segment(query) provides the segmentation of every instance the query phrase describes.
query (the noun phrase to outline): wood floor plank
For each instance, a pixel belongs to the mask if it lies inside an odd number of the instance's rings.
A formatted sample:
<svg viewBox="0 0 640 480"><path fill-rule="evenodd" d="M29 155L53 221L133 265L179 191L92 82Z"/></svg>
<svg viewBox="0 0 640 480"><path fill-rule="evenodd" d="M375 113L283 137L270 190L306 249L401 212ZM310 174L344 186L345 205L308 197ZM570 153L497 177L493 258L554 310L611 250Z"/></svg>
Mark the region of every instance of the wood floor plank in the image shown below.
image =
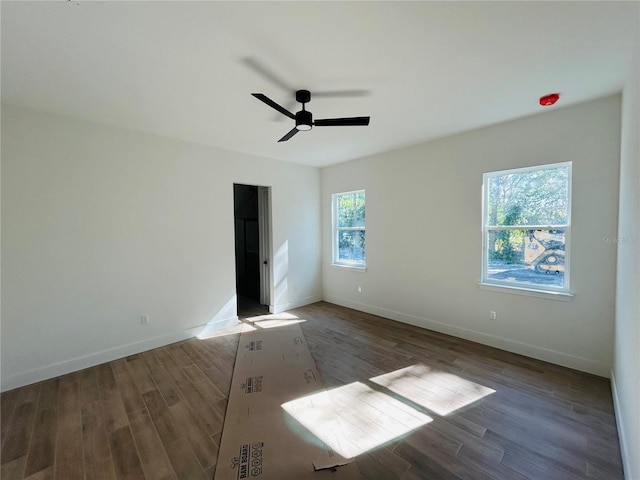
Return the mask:
<svg viewBox="0 0 640 480"><path fill-rule="evenodd" d="M190 344L202 357L213 365L217 363L217 358L214 354L215 348L213 352L203 340L192 338ZM237 338L232 342L237 345L237 340L239 337L239 332L230 336ZM220 341L229 344L229 340L225 339Z"/></svg>
<svg viewBox="0 0 640 480"><path fill-rule="evenodd" d="M81 406L84 455L85 466L111 458L111 454L107 430L102 409L102 405L100 401L95 401Z"/></svg>
<svg viewBox="0 0 640 480"><path fill-rule="evenodd" d="M24 475L27 459L27 454L10 461L4 462L0 465L0 479L5 480L22 480L25 478Z"/></svg>
<svg viewBox="0 0 640 480"><path fill-rule="evenodd" d="M203 372L198 366L194 364L183 368L183 370L189 377L194 385L201 393L205 397L211 402L215 402L226 397L226 396Z"/></svg>
<svg viewBox="0 0 640 480"><path fill-rule="evenodd" d="M144 402L134 380L131 376L126 365L126 358L111 362L117 386L120 393L125 410L127 414L137 411L145 407Z"/></svg>
<svg viewBox="0 0 640 480"><path fill-rule="evenodd" d="M443 472L437 476L436 476L430 471L423 470L414 468L411 468L403 475L402 480L432 480L437 478L439 480L462 480L458 476L446 471Z"/></svg>
<svg viewBox="0 0 640 480"><path fill-rule="evenodd" d="M2 393L0 396L0 450L6 439L10 423L16 406L18 402L18 398L20 390L17 389Z"/></svg>
<svg viewBox="0 0 640 480"><path fill-rule="evenodd" d="M583 459L567 451L559 445L555 447L547 442L541 442L528 437L522 437L517 430L509 428L501 428L502 433L494 432L490 427L483 438L490 443L501 446L507 454L521 461L526 461L547 472L549 476L555 475L560 478L571 480L586 477L586 465Z"/></svg>
<svg viewBox="0 0 640 480"><path fill-rule="evenodd" d="M361 455L357 459L357 463L360 471L365 478L373 480L383 478L391 480L401 479L406 472L412 465L401 458L390 450L383 447Z"/></svg>
<svg viewBox="0 0 640 480"><path fill-rule="evenodd" d="M161 365L155 353L155 350L148 350L150 351L143 352L138 355L141 357L144 362L148 370L150 370L157 367Z"/></svg>
<svg viewBox="0 0 640 480"><path fill-rule="evenodd" d="M164 445L168 445L174 443L183 436L177 421L172 414L158 390L154 390L145 393L143 397L147 408Z"/></svg>
<svg viewBox="0 0 640 480"><path fill-rule="evenodd" d="M212 361L213 365L221 366L219 368L227 368L232 370L235 362L235 355L229 355L225 346L226 342L222 339L217 338L215 339L208 339L204 340L206 346L208 351L208 356Z"/></svg>
<svg viewBox="0 0 640 480"><path fill-rule="evenodd" d="M31 476L38 472L45 469L50 470L50 474L43 474L42 478L46 478L53 477L53 467L55 459L55 449L57 429L57 421L60 380L56 378L42 383L36 416L34 430L29 449L25 475L27 477Z"/></svg>
<svg viewBox="0 0 640 480"><path fill-rule="evenodd" d="M205 477L204 472L200 466L186 439L182 438L167 446L167 452L171 460L175 472L179 480L210 480Z"/></svg>
<svg viewBox="0 0 640 480"><path fill-rule="evenodd" d="M395 454L391 449L385 448L380 448L368 453L372 458L390 471L394 475L400 477L410 468L410 464Z"/></svg>
<svg viewBox="0 0 640 480"><path fill-rule="evenodd" d="M79 382L82 370L77 370L79 371L72 372L61 376L60 378L60 382L61 386L65 385L69 383Z"/></svg>
<svg viewBox="0 0 640 480"><path fill-rule="evenodd" d="M591 471L596 471L607 472L610 477L623 475L623 471L622 458L621 458L619 442L604 438L598 434L594 434L587 438L587 447L586 451L588 460L587 465L587 474L591 465Z"/></svg>
<svg viewBox="0 0 640 480"><path fill-rule="evenodd" d="M82 480L85 478L83 446L82 441L82 427L79 421L77 425L73 422L68 425L60 422L56 444L56 455L54 475L55 480Z"/></svg>
<svg viewBox="0 0 640 480"><path fill-rule="evenodd" d="M487 443L478 443L473 444L473 448L468 448L467 442L463 445L457 455L458 458L467 462L472 465L477 469L495 478L503 480L527 480L526 476L523 475L503 464L502 460L504 456L504 452L499 450L498 448ZM497 455L495 451L500 451Z"/></svg>
<svg viewBox="0 0 640 480"><path fill-rule="evenodd" d="M211 402L190 382L179 382L179 388L181 393L189 403L192 409L198 417L209 434L213 434L221 430L223 423L224 413L221 414L220 410L215 407L215 405L225 401L225 398L215 403Z"/></svg>
<svg viewBox="0 0 640 480"><path fill-rule="evenodd" d="M116 478L119 480L140 480L145 478L134 440L129 426L125 426L110 433L110 444L113 455L113 461L115 469Z"/></svg>
<svg viewBox="0 0 640 480"><path fill-rule="evenodd" d="M137 357L126 361L126 368L139 393L143 394L148 391L154 390L156 387L150 375L145 362L141 357L137 356Z"/></svg>
<svg viewBox="0 0 640 480"><path fill-rule="evenodd" d="M477 437L481 439L486 431L486 427L482 426L481 424L466 417L460 414L456 415L445 417L445 421L468 433Z"/></svg>
<svg viewBox="0 0 640 480"><path fill-rule="evenodd" d="M79 400L81 406L87 404L99 401L98 378L97 379L98 367L93 367L80 371L79 388Z"/></svg>
<svg viewBox="0 0 640 480"><path fill-rule="evenodd" d="M524 409L521 407L529 405L523 402L520 406L506 404L498 405L493 403L485 402L485 418L493 418L497 420L506 416L518 415L521 419L523 425L526 425L529 435L539 438L547 438L552 437L558 439L564 444L569 444L582 449L586 448L587 444L587 439L583 432L578 431L574 428L574 424L570 421L569 412L563 416L561 411L552 416L549 413L541 414L532 413L532 410L528 408Z"/></svg>
<svg viewBox="0 0 640 480"><path fill-rule="evenodd" d="M220 349L223 359L226 359L227 362L233 365L235 363L235 359L237 351L239 337L223 337L223 341Z"/></svg>
<svg viewBox="0 0 640 480"><path fill-rule="evenodd" d="M80 410L80 401L79 386L77 381L73 382L67 382L60 380L60 394L58 404L58 422L59 428L64 429L82 426L82 418Z"/></svg>
<svg viewBox="0 0 640 480"><path fill-rule="evenodd" d="M33 429L36 421L36 416L38 401L40 393L41 383L26 387L21 390L13 416L10 427L8 428L7 437L0 454L0 460L3 464L15 460L28 454L29 450L29 444L33 433Z"/></svg>
<svg viewBox="0 0 640 480"><path fill-rule="evenodd" d="M461 429L441 418L437 418L428 425L442 435L460 443L460 447L456 453L457 458L465 459L470 463L486 471L492 467L496 467L500 465L505 452L502 448L485 441Z"/></svg>
<svg viewBox="0 0 640 480"><path fill-rule="evenodd" d="M167 455L162 441L147 410L144 409L134 413L130 417L130 422L131 428L146 480L159 480L163 479L167 480L176 478L170 461Z"/></svg>
<svg viewBox="0 0 640 480"><path fill-rule="evenodd" d="M182 348L184 342L181 342L174 344L164 347L164 349L175 363L180 367L184 367L190 365L194 363L192 359L188 356Z"/></svg>
<svg viewBox="0 0 640 480"><path fill-rule="evenodd" d="M608 466L603 466L596 463L591 462L587 462L587 478L595 480L607 480L611 478L615 478L619 477L623 473L618 469L613 470Z"/></svg>
<svg viewBox="0 0 640 480"><path fill-rule="evenodd" d="M195 365L199 368L204 370L211 367L214 363L206 356L202 356L200 351L192 344L198 342L196 341L188 340L181 343L181 348L193 363Z"/></svg>
<svg viewBox="0 0 640 480"><path fill-rule="evenodd" d="M200 392L193 383L183 368L179 367L171 357L161 359L161 360L178 388L181 397L185 398L207 430L210 435L222 429L223 420L224 416L220 414L219 410L214 407L216 401L211 401Z"/></svg>
<svg viewBox="0 0 640 480"><path fill-rule="evenodd" d="M519 473L530 480L549 480L549 473L541 468L529 462L517 455L514 455L510 453L505 453L502 462L503 465Z"/></svg>
<svg viewBox="0 0 640 480"><path fill-rule="evenodd" d="M107 433L111 433L113 431L128 425L128 419L127 414L115 376L110 364L103 364L98 367L98 384L103 416Z"/></svg>
<svg viewBox="0 0 640 480"><path fill-rule="evenodd" d="M25 480L54 480L54 466L50 465L44 469L42 469L31 475L25 477Z"/></svg>
<svg viewBox="0 0 640 480"><path fill-rule="evenodd" d="M223 392L229 392L231 384L233 368L225 365L214 365L213 366L203 371L203 372L214 384L217 388Z"/></svg>
<svg viewBox="0 0 640 480"><path fill-rule="evenodd" d="M168 406L174 405L180 401L180 396L179 391L173 380L167 371L161 363L157 363L159 364L150 369L150 374L157 388L160 392Z"/></svg>
<svg viewBox="0 0 640 480"><path fill-rule="evenodd" d="M399 476L377 461L368 453L365 453L358 456L356 460L356 463L362 477L366 480L374 480L382 478L390 480L400 480L402 476Z"/></svg>
<svg viewBox="0 0 640 480"><path fill-rule="evenodd" d="M111 457L105 459L91 463L86 466L86 478L93 480L116 480L116 476L114 466Z"/></svg>
<svg viewBox="0 0 640 480"><path fill-rule="evenodd" d="M497 412L487 407L484 411L483 418L488 429L483 438L489 441L496 438L509 439L506 441L502 440L500 445L505 451L514 450L522 446L533 451L539 452L541 455L559 459L563 463L584 474L586 466L583 455L581 454L579 446L564 442L553 437L554 430L546 431L538 427L535 423L510 421L511 415ZM569 435L575 432L564 432Z"/></svg>
<svg viewBox="0 0 640 480"><path fill-rule="evenodd" d="M571 406L571 410L576 420L582 424L591 426L600 431L606 430L610 434L617 432L617 427L615 417L615 415L607 412L603 412L584 405L573 403Z"/></svg>
<svg viewBox="0 0 640 480"><path fill-rule="evenodd" d="M204 472L205 478L208 479L213 480L215 476L216 467L214 466L212 467L211 467Z"/></svg>
<svg viewBox="0 0 640 480"><path fill-rule="evenodd" d="M198 418L187 404L187 402L180 402L169 407L169 408L181 429L183 434L187 439L202 468L206 470L211 467L216 465L217 460L218 446L207 432Z"/></svg>
<svg viewBox="0 0 640 480"><path fill-rule="evenodd" d="M399 443L394 450L394 452L413 466L405 476L407 478L414 477L422 479L443 479L460 480L464 479L485 480L496 480L482 472L478 473L477 477L471 477L473 470L468 466L457 461L454 452L447 448L442 448L442 444L434 444L426 445L418 443L404 441ZM428 448L429 454L425 455L425 448Z"/></svg>

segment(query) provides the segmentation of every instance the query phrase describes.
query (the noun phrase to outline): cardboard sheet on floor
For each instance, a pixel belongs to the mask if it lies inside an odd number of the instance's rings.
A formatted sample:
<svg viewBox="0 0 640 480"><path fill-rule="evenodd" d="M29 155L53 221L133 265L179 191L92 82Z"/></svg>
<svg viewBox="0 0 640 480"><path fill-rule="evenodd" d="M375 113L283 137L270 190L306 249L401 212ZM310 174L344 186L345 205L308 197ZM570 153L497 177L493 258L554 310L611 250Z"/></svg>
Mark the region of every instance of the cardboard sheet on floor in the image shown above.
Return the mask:
<svg viewBox="0 0 640 480"><path fill-rule="evenodd" d="M358 467L348 458L344 458L328 445L340 445L339 425L335 431L323 431L324 442L313 434L285 410L281 405L322 391L324 387L320 378L299 324L286 324L265 328L247 326L241 334L225 419L215 476L215 480L255 479L260 480L303 480L312 479L357 480L361 479ZM334 405L323 405L328 417L335 417L335 412L330 411Z"/></svg>

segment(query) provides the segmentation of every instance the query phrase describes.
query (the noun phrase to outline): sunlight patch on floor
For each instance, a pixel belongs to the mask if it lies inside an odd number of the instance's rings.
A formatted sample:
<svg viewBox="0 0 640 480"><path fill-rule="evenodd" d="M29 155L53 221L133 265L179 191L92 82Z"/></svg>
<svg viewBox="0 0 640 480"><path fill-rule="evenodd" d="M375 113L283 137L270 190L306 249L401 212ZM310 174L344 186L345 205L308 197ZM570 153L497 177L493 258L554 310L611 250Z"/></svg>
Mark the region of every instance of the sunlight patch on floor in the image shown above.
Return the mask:
<svg viewBox="0 0 640 480"><path fill-rule="evenodd" d="M372 378L371 381L431 411L443 416L451 413L461 408L471 404L496 391L494 390L464 379L456 375L438 370L421 363Z"/></svg>
<svg viewBox="0 0 640 480"><path fill-rule="evenodd" d="M274 328L305 322L306 320L298 318L297 316L289 313L284 312L277 314L268 314L245 318L245 321L250 323L258 328Z"/></svg>
<svg viewBox="0 0 640 480"><path fill-rule="evenodd" d="M345 458L351 458L398 438L432 421L432 418L399 401L360 382L355 382L344 386L323 391L282 404L282 408L316 436Z"/></svg>
<svg viewBox="0 0 640 480"><path fill-rule="evenodd" d="M248 325L240 322L236 325L208 333L202 334L196 337L201 340L217 338L223 337L229 335L237 335L244 331L256 330L256 328L250 325Z"/></svg>

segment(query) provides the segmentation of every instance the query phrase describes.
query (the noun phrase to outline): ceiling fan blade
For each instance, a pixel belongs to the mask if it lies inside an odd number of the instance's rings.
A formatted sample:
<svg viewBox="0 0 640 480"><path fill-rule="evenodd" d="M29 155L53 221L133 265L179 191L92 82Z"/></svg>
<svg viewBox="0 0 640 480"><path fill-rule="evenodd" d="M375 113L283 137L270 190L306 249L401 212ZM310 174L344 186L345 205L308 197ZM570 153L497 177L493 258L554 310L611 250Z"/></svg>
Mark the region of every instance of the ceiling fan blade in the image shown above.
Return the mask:
<svg viewBox="0 0 640 480"><path fill-rule="evenodd" d="M290 111L295 108L297 104L296 104L295 100L291 100L285 104L284 108ZM273 121L282 122L285 120L279 115L274 115L273 120Z"/></svg>
<svg viewBox="0 0 640 480"><path fill-rule="evenodd" d="M369 125L370 117L351 117L345 118L323 119L318 119L313 122L315 126L364 126Z"/></svg>
<svg viewBox="0 0 640 480"><path fill-rule="evenodd" d="M252 93L252 97L253 96L283 114L290 118L295 120L295 115L286 109L267 97L263 94L259 93Z"/></svg>
<svg viewBox="0 0 640 480"><path fill-rule="evenodd" d="M279 140L277 141L280 142L287 141L297 133L298 133L299 130L295 127L286 134Z"/></svg>
<svg viewBox="0 0 640 480"><path fill-rule="evenodd" d="M277 86L285 90L290 91L294 91L293 87L288 84L285 80L281 78L258 60L257 58L253 57L244 57L241 61L255 72L270 81Z"/></svg>

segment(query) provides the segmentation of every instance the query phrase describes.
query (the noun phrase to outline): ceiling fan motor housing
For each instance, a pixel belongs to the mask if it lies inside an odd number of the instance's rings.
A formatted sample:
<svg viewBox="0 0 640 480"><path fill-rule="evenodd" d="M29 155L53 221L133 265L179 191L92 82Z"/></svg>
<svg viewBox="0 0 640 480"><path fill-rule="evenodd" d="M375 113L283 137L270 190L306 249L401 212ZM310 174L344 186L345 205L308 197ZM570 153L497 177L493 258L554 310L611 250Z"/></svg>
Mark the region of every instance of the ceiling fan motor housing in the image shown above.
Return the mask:
<svg viewBox="0 0 640 480"><path fill-rule="evenodd" d="M296 118L296 128L299 130L310 130L313 124L312 121L312 113L305 110L301 110L295 114Z"/></svg>

